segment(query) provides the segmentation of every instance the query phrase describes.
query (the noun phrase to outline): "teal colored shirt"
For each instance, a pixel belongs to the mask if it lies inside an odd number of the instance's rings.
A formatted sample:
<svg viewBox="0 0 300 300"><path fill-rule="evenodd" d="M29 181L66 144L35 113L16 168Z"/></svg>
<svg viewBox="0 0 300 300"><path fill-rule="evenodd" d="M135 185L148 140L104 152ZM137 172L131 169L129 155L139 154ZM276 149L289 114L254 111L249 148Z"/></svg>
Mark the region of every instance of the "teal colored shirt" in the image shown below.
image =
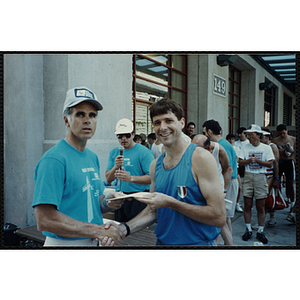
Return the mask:
<svg viewBox="0 0 300 300"><path fill-rule="evenodd" d="M224 148L228 156L229 160L229 165L233 168L232 179L236 179L238 175L237 170L237 158L236 153L233 147L226 139L222 138L223 139L220 139L218 143Z"/></svg>
<svg viewBox="0 0 300 300"><path fill-rule="evenodd" d="M136 143L131 149L123 151L124 160L123 165L124 169L128 172L130 176L137 176L150 175L150 167L151 163L154 159L153 152L146 147L140 144ZM146 185L138 184L130 182L124 182L122 181L120 186L120 182L118 182L117 189L123 191L121 192L129 193L145 191L150 189L150 184ZM115 164L115 158L120 154L118 146L110 151L109 155L108 162L106 169L108 171L112 169Z"/></svg>
<svg viewBox="0 0 300 300"><path fill-rule="evenodd" d="M34 179L35 181L35 188L32 206L34 207L40 204L50 204L56 206L58 211L70 217L79 221L101 225L103 224L103 219L98 196L102 195L105 187L100 177L100 166L98 158L96 154L90 150L86 148L84 152L78 151L70 145L64 140L62 140L44 154L36 166ZM43 232L44 235L55 238L68 239L48 232Z"/></svg>

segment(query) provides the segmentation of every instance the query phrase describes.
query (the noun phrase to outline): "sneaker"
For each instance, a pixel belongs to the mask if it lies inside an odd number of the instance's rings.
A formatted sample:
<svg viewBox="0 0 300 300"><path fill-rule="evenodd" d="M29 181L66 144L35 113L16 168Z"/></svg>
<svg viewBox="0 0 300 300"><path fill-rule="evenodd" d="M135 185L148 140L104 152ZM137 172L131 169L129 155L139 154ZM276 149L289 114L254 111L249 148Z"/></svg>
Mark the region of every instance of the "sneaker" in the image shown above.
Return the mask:
<svg viewBox="0 0 300 300"><path fill-rule="evenodd" d="M278 223L277 222L275 218L270 218L270 219L266 224L269 226L274 226Z"/></svg>
<svg viewBox="0 0 300 300"><path fill-rule="evenodd" d="M252 236L252 231L249 231L247 228L246 231L242 237L243 240L245 241L249 240Z"/></svg>
<svg viewBox="0 0 300 300"><path fill-rule="evenodd" d="M239 203L237 203L236 206L236 210L237 212L241 212L242 214L243 210Z"/></svg>
<svg viewBox="0 0 300 300"><path fill-rule="evenodd" d="M288 221L294 224L296 224L296 221L294 217L293 217L290 213L286 219Z"/></svg>
<svg viewBox="0 0 300 300"><path fill-rule="evenodd" d="M268 240L265 236L263 232L261 233L257 232L256 238L261 242L264 244L267 244L268 242Z"/></svg>

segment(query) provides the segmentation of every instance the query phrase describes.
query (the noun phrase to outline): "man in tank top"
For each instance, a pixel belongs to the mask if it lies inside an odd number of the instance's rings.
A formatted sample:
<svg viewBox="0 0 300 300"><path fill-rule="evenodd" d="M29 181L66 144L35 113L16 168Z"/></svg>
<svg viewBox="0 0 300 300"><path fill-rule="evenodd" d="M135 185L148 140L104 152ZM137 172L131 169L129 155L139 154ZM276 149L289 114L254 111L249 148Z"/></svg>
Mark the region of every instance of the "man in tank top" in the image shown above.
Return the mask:
<svg viewBox="0 0 300 300"><path fill-rule="evenodd" d="M202 147L207 150L212 154L216 161L218 168L219 173L219 177L221 182L224 193L228 189L231 179L232 171L229 167L229 159L227 154L224 148L219 144L215 142L211 141L209 137L202 134L198 134L193 138L192 142ZM233 245L233 240L232 233L230 227L225 225L221 230L221 235L224 241L224 245ZM218 245L220 243L219 236L216 241Z"/></svg>
<svg viewBox="0 0 300 300"><path fill-rule="evenodd" d="M225 223L226 215L224 196L218 174L217 166L214 158L205 150L194 144L185 142L182 138L182 132L185 122L183 109L175 101L164 99L153 104L150 109L150 114L154 127L155 134L164 146L165 152L158 158L152 162L150 171L151 181L151 187L149 195L137 199L147 204L146 208L136 217L125 224L119 226L120 230L126 235L133 233L151 225L157 220L157 226L155 232L157 239L156 245L216 246L215 241Z"/></svg>

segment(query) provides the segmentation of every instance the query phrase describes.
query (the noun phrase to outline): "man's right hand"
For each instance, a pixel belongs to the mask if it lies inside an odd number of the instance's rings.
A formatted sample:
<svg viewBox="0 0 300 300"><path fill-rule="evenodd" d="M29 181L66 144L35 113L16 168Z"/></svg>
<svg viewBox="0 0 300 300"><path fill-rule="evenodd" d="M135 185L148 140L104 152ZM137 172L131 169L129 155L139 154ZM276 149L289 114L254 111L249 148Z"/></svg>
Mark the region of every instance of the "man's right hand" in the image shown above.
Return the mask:
<svg viewBox="0 0 300 300"><path fill-rule="evenodd" d="M114 246L118 245L125 237L125 234L119 229L117 225L111 222L105 224L105 236L101 238L103 239L98 238L98 240L101 240L101 245L104 246Z"/></svg>
<svg viewBox="0 0 300 300"><path fill-rule="evenodd" d="M122 155L118 155L115 160L115 164L118 170L119 169L120 169L123 164L124 158L124 156Z"/></svg>

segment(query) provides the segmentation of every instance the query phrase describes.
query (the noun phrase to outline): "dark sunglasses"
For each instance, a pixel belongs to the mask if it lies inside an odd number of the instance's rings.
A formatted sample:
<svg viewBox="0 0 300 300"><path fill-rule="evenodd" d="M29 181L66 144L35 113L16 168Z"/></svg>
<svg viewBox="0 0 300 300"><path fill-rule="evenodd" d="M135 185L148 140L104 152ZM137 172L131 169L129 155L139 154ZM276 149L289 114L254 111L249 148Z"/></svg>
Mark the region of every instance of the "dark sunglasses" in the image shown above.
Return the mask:
<svg viewBox="0 0 300 300"><path fill-rule="evenodd" d="M127 133L125 134L117 134L117 138L120 139L122 139L123 136L127 137L125 138L130 138L131 137L131 133Z"/></svg>

